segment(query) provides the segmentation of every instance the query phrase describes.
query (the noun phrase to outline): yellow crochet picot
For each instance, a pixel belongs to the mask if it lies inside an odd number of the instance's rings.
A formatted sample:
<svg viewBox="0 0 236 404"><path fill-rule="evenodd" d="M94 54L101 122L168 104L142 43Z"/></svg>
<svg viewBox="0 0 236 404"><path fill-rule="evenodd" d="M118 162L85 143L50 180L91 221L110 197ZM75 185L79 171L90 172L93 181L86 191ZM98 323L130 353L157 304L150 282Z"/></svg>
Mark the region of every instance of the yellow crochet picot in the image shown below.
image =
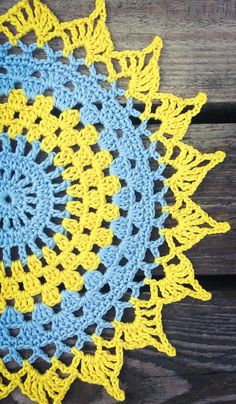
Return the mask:
<svg viewBox="0 0 236 404"><path fill-rule="evenodd" d="M22 0L0 18L0 32L4 33L11 44L15 45L31 31L35 31L38 47L42 47L55 37L61 38L64 44L64 57L69 55L76 49L82 47L86 50L86 66L96 62L105 63L108 73L108 81L112 82L120 78L129 78L129 84L125 94L126 98L132 97L145 105L141 118L143 121L153 118L161 122L158 130L151 135L151 140L160 142L165 147L165 154L159 162L172 166L175 172L166 182L176 199L173 205L165 207L177 223L174 227L159 231L165 236L169 250L166 256L156 259L156 263L163 266L165 276L162 280L146 279L145 283L150 289L150 300L131 298L135 316L133 323L114 321L115 334L110 342L94 334L92 338L96 348L95 354L86 354L73 347L73 362L67 366L57 359L52 359L50 368L42 376L26 359L19 371L13 374L8 371L2 360L1 371L6 381L0 386L1 398L5 397L17 387L34 401L47 404L49 396L55 403L60 403L73 381L77 378L87 382L103 385L109 393L118 400L124 400L124 392L119 388L118 377L123 361L123 350L141 348L151 345L171 356L175 354L175 350L168 341L163 330L161 316L163 305L178 301L187 296L207 300L211 294L203 290L195 278L192 264L183 253L208 234L226 232L229 228L228 223L217 223L190 198L209 170L224 159L224 153L204 154L181 142L194 115L198 114L207 97L201 92L194 98L184 99L158 91L160 76L157 64L162 46L162 40L157 36L148 47L140 51L129 50L120 52L115 50L106 23L106 12L104 0L97 0L95 9L89 17L61 23L49 9L38 0ZM21 275L25 291L19 291L14 275L16 270L18 281L21 268L19 261L13 264L11 278L5 279L3 266L1 273L1 282L5 291L1 296L1 311L4 307L5 299L15 298L17 308L23 312L33 310L32 296L42 293L45 304L52 305L61 300L56 286L63 281L69 290L80 290L83 281L74 269L80 264L85 268L98 267L100 260L91 250L94 244L105 246L111 244L112 232L102 227L102 220L110 221L119 215L118 208L106 202L106 195L113 195L120 186L116 177L103 177L102 170L108 167L113 159L108 151L93 153L90 146L96 143L98 134L92 125L79 131L74 128L79 123L79 114L71 109L56 117L51 115L53 106L51 97L37 96L33 105L27 105L27 101L21 90L14 90L9 96L8 103L0 106L0 131L6 125L9 129L9 135L13 138L27 128L26 136L28 141L40 140L42 150L48 153L59 147L60 151L54 159L54 164L64 166L63 178L71 181L80 178L80 185L71 185L68 191L71 196L83 200L67 202L67 211L81 218L79 223L72 219L64 219L63 226L72 236L71 240L59 233L54 236L57 245L62 252L58 255L47 247L42 250L48 266L42 266L40 260L33 256L27 261L31 272ZM37 280L42 275L50 285L50 291ZM72 147L78 143L82 150L75 154ZM97 186L97 190L89 191L88 184ZM62 265L65 270L57 272L58 263ZM90 235L82 233L86 226L90 231ZM84 167L91 164L92 168L84 172ZM19 118L14 118L14 112L20 112ZM95 209L97 213L89 212L89 207ZM10 286L5 286L2 282L8 282ZM158 105L153 112L153 104ZM74 249L82 252L74 254ZM38 116L42 121L36 123Z"/></svg>
<svg viewBox="0 0 236 404"><path fill-rule="evenodd" d="M0 283L1 287L0 304L0 311L4 310L7 300L14 299L16 309L24 313L33 311L34 301L33 297L41 294L43 302L50 306L60 303L61 297L58 286L63 283L68 290L75 291L81 290L83 286L83 277L75 270L80 266L86 270L96 270L101 260L92 250L95 244L101 247L111 244L113 234L111 230L102 226L103 221L109 222L119 216L119 210L117 206L107 202L106 197L111 196L119 189L119 180L114 176L104 176L103 170L109 167L113 156L107 151L101 151L93 152L90 147L97 142L98 134L94 126L89 125L80 130L74 129L79 123L79 112L75 110L66 110L57 117L51 114L53 107L53 97L37 96L33 104L29 105L23 90L12 90L6 103L0 105L0 132L7 130L10 138L15 139L18 134L24 132L28 142L40 141L42 151L49 153L59 147L59 151L53 159L54 166L64 166L63 179L78 182L67 187L67 194L73 198L67 203L66 210L76 218L64 218L62 224L65 229L71 235L71 239L62 234L54 234L54 241L61 252L57 253L45 246L41 249L46 264L42 264L41 260L34 255L28 257L28 263L29 273L25 272L20 260L12 262L10 278L6 274L3 262L0 263ZM80 150L74 151L75 146Z"/></svg>

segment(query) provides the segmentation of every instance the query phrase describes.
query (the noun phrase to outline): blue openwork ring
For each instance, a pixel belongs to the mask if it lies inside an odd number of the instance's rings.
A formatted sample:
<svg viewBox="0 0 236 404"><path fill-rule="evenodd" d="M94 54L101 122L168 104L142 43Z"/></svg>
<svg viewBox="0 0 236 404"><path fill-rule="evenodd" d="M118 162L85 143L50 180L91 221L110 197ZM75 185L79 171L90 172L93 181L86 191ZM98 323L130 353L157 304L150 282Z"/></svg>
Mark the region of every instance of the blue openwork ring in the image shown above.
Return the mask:
<svg viewBox="0 0 236 404"><path fill-rule="evenodd" d="M29 145L24 136L18 136L13 143L6 134L1 134L0 139L2 149L0 153L0 218L1 222L0 235L0 248L2 249L3 261L6 266L10 266L12 259L12 248L17 247L19 258L23 264L27 262L27 250L30 249L39 259L42 255L40 246L45 245L52 249L55 245L53 236L56 232L63 233L63 228L60 223L63 218L70 216L66 209L60 210L56 207L65 203L71 198L66 194L62 197L57 195L62 191L66 190L69 184L68 181L60 181L60 176L63 170L63 167L57 167L52 166L54 152L47 155L40 152L40 142L34 142Z"/></svg>

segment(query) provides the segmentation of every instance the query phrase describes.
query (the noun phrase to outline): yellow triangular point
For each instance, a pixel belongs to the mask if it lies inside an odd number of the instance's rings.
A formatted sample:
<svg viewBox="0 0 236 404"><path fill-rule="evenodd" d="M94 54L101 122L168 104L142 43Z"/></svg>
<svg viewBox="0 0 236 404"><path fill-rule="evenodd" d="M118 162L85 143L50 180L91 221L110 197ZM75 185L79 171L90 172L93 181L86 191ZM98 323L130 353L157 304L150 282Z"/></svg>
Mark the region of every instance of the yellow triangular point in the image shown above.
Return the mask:
<svg viewBox="0 0 236 404"><path fill-rule="evenodd" d="M206 175L208 171L218 164L223 161L225 157L225 153L219 151L215 153L211 154L203 154L198 151L191 146L178 142L175 147L178 153L177 157L172 157L168 158L166 154L161 160L164 164L172 166L176 171L171 177L164 182L169 186L176 196L180 195L184 195L189 196L193 194Z"/></svg>
<svg viewBox="0 0 236 404"><path fill-rule="evenodd" d="M131 323L126 323L114 321L113 324L116 331L114 339L118 345L121 342L124 349L134 349L143 348L147 346L154 346L159 352L164 352L170 356L175 356L175 349L168 340L163 329L162 320L163 299L158 296L157 289L155 283L151 283L150 296L148 300L142 300L135 298L131 298L130 302L131 302L134 308L134 321Z"/></svg>
<svg viewBox="0 0 236 404"><path fill-rule="evenodd" d="M189 249L207 235L225 232L229 229L228 223L219 223L212 218L205 212L201 208L200 206L195 203L188 197L183 198L176 196L176 204L168 209L172 217L177 221L177 225L169 229L162 229L161 234L165 236L167 242L171 252L171 256L175 256L177 252L185 251Z"/></svg>
<svg viewBox="0 0 236 404"><path fill-rule="evenodd" d="M170 254L165 257L155 260L160 264L162 264L165 273L165 277L159 281L151 280L144 281L148 284L154 282L159 293L163 299L163 302L166 304L181 300L188 296L199 299L204 300L208 300L211 298L211 294L203 289L195 278L194 270L192 264L189 260L184 254L177 252L174 258L172 254Z"/></svg>
<svg viewBox="0 0 236 404"><path fill-rule="evenodd" d="M109 74L109 80L113 81L123 77L130 78L130 81L126 93L126 97L132 97L149 104L155 96L158 90L160 77L159 76L158 61L162 45L162 41L160 37L155 37L152 43L141 51L121 51L123 52L113 51L109 56L106 56L106 63Z"/></svg>
<svg viewBox="0 0 236 404"><path fill-rule="evenodd" d="M70 22L61 23L61 27L63 34L63 38L65 45L64 54L67 55L77 48L84 47L86 52L86 64L88 65L96 61L100 61L100 54L105 55L114 49L114 48L109 31L106 25L106 17L105 2L102 0L96 2L96 8L89 17L74 20Z"/></svg>
<svg viewBox="0 0 236 404"><path fill-rule="evenodd" d="M173 148L178 141L182 140L191 122L191 119L200 112L202 106L206 101L206 93L200 93L194 98L185 99L169 94L159 93L154 101L158 103L155 111L151 112L151 106L147 109L146 109L142 115L142 119L148 119L152 118L161 121L159 130L153 133L151 137L153 141L159 140L166 146L168 142L168 148L167 152Z"/></svg>

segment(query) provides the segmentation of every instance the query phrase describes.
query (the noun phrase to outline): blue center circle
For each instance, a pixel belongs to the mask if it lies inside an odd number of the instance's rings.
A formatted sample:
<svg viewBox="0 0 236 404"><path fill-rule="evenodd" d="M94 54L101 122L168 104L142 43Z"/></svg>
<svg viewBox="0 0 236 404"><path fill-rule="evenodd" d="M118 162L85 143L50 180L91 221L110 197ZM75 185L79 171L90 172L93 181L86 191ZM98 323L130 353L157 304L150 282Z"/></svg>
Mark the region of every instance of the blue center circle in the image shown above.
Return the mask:
<svg viewBox="0 0 236 404"><path fill-rule="evenodd" d="M12 203L12 198L8 192L0 192L0 205L8 205Z"/></svg>
<svg viewBox="0 0 236 404"><path fill-rule="evenodd" d="M18 256L23 264L27 263L27 256L30 251L41 258L41 251L40 244L53 248L55 244L53 237L54 232L63 232L62 226L57 225L50 220L56 216L65 217L69 214L65 211L58 213L55 207L58 202L56 194L60 190L66 188L68 184L62 182L58 185L53 184L53 179L59 177L63 169L54 167L51 172L48 167L52 167L54 153L49 153L41 162L39 157L41 152L39 142L34 142L30 145L24 136L17 136L14 147L13 143L6 134L0 135L1 148L0 155L0 218L1 222L0 235L0 248L2 251L4 266L10 266L12 261L12 247L17 248L18 252ZM51 237L47 234L51 233Z"/></svg>

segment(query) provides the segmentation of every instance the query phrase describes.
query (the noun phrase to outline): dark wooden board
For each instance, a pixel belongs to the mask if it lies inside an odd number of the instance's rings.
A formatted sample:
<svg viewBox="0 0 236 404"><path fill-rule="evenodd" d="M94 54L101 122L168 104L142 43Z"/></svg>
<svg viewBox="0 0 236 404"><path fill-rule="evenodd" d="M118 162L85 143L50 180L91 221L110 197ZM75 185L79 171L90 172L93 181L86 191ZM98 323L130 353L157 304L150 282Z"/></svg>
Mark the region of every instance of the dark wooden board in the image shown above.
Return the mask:
<svg viewBox="0 0 236 404"><path fill-rule="evenodd" d="M190 250L187 254L193 263L197 274L200 275L211 275L236 274L236 189L236 160L235 156L236 150L236 124L194 124L190 126L184 142L193 146L202 152L214 152L218 150L222 150L227 154L224 162L220 164L210 171L195 193L192 199L199 204L206 212L219 221L228 221L231 226L231 230L225 234L213 235L208 236ZM152 125L151 130L155 131L155 125Z"/></svg>
<svg viewBox="0 0 236 404"><path fill-rule="evenodd" d="M160 0L107 0L108 24L117 50L132 49L139 49L148 45L155 35L160 35L164 42L164 46L160 62L161 68L161 92L171 92L184 97L192 97L199 91L206 91L210 102L236 102L235 84L236 80L236 47L235 0L213 0L209 1L203 0L170 0L166 1ZM69 21L75 18L88 15L94 7L95 0L43 0L62 21ZM2 0L0 4L0 14L6 12L9 7L16 4L16 0Z"/></svg>
<svg viewBox="0 0 236 404"><path fill-rule="evenodd" d="M232 229L226 234L207 237L187 253L194 265L198 278L207 289L213 291L213 300L204 303L187 299L182 302L168 306L164 311L164 325L170 340L177 349L177 358L169 358L151 348L125 353L125 361L121 376L121 384L126 392L126 404L184 404L235 403L236 399L236 247L236 72L236 0L231 0L107 0L108 24L114 42L118 50L131 49L139 49L148 45L155 35L160 35L165 43L160 59L161 73L161 84L160 91L171 92L184 97L191 97L200 91L205 91L208 96L208 102L200 115L195 118L184 140L205 153L223 149L227 154L225 161L210 172L198 189L193 199L217 220L229 221ZM112 404L116 402L109 397L102 387L90 385L76 381L62 403L67 404ZM44 0L63 22L88 15L94 7L95 0ZM27 404L32 402L17 390L8 398L1 401L6 404L21 403ZM0 15L17 2L16 0L2 0L0 4Z"/></svg>
<svg viewBox="0 0 236 404"><path fill-rule="evenodd" d="M227 291L214 291L211 302L201 302L196 300L188 299L179 303L168 305L164 310L164 326L170 341L178 349L176 358L170 358L152 348L134 351L126 351L125 356L124 367L121 373L121 385L126 391L126 404L196 404L236 402L236 355L235 351L236 341L236 291ZM63 404L114 404L115 400L109 397L102 387L76 381L73 385L63 401ZM28 404L31 400L27 400L17 389L9 398L2 400L3 404L23 403Z"/></svg>

